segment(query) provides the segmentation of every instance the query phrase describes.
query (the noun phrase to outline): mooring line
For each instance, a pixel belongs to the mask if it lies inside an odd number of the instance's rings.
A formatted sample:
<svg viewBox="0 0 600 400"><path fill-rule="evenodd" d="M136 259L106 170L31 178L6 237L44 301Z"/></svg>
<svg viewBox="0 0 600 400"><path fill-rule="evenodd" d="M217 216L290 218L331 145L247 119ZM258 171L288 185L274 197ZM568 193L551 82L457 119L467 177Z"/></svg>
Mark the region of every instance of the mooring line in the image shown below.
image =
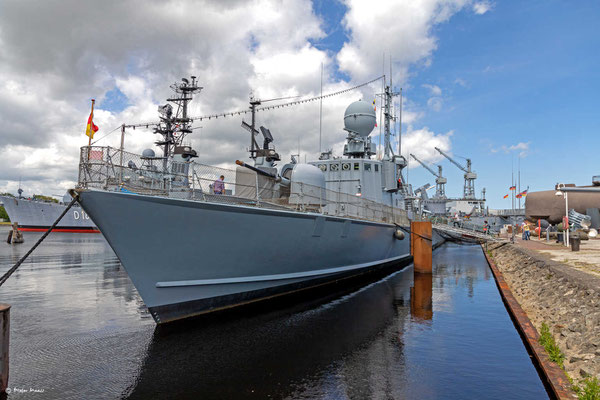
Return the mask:
<svg viewBox="0 0 600 400"><path fill-rule="evenodd" d="M11 268L0 278L0 286L2 286L27 258L50 233L73 205L77 202L79 196L75 196L66 208L61 214L58 218L42 236L26 254Z"/></svg>
<svg viewBox="0 0 600 400"><path fill-rule="evenodd" d="M398 224L394 224L397 225L395 226L401 229L410 234L413 234L417 236L423 238L421 239L427 240L432 242L432 237L427 237L419 234L415 232L411 232L411 230L404 227Z"/></svg>

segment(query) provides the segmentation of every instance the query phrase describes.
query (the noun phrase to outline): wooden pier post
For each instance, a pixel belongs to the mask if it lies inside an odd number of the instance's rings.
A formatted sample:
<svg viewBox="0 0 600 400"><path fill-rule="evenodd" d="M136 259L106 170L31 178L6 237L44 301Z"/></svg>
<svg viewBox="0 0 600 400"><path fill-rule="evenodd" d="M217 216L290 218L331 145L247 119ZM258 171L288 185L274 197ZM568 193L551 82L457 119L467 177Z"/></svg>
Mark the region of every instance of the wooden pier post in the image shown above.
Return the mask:
<svg viewBox="0 0 600 400"><path fill-rule="evenodd" d="M10 310L11 306L8 304L0 304L0 393L5 393L8 386L9 370L9 347L10 325Z"/></svg>
<svg viewBox="0 0 600 400"><path fill-rule="evenodd" d="M430 221L413 221L411 224L411 239L410 243L411 247L411 254L413 255L414 263L414 271L422 273L432 273L432 225Z"/></svg>

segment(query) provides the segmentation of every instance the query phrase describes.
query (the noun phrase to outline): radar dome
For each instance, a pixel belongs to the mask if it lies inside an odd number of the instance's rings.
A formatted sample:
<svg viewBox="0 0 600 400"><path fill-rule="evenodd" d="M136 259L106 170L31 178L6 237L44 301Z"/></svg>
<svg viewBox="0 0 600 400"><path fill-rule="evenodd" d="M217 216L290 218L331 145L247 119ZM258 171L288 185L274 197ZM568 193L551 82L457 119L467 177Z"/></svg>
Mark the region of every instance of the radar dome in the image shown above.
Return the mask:
<svg viewBox="0 0 600 400"><path fill-rule="evenodd" d="M326 183L325 176L319 168L310 164L295 164L291 176L291 184L289 202L291 204L318 205L325 205L326 193L325 194Z"/></svg>
<svg viewBox="0 0 600 400"><path fill-rule="evenodd" d="M368 137L375 125L376 121L376 114L373 106L369 103L360 100L350 104L345 111L344 116L344 124L347 131L360 135L362 137Z"/></svg>
<svg viewBox="0 0 600 400"><path fill-rule="evenodd" d="M142 153L142 158L154 158L155 156L155 152L151 149L144 149Z"/></svg>

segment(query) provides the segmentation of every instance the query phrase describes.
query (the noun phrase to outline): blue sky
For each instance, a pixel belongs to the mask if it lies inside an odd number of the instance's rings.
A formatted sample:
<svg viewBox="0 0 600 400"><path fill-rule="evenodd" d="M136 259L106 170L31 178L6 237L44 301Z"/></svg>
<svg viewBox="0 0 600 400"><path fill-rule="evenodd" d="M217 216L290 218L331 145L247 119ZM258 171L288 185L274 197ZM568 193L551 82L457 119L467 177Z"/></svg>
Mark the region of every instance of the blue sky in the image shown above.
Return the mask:
<svg viewBox="0 0 600 400"><path fill-rule="evenodd" d="M477 192L486 187L489 207L505 208L511 204L502 199L511 183L511 158L516 166L521 152L522 187L537 190L551 189L556 182L589 184L593 174L600 174L595 162L599 142L600 120L598 108L600 57L600 1L399 0L286 0L283 8L280 0L229 3L206 1L201 8L196 0L179 0L180 7L166 7L164 3L119 2L98 8L85 3L8 2L0 16L0 77L0 152L0 191L16 191L20 180L31 193L58 193L73 186L77 176L79 146L88 142L82 136L89 113L89 99L98 99L94 117L103 137L121 124L154 121L157 107L169 93L167 84L183 76L197 75L205 88L191 109L195 115L246 107L250 90L264 96L283 96L291 90L308 97L318 88L321 62L326 64L325 93L367 81L379 75L383 53L394 57L395 85L408 70L402 85L405 94L404 147L431 162L441 158L449 196L461 195L464 173L432 151L434 143L458 156L470 157L479 176L476 185ZM299 147L298 137L302 137L302 152L314 158L320 145L317 103L288 112L283 110L260 117L278 132L276 148L286 158ZM247 137L240 134L239 119L205 122L200 134L191 137L201 154L203 163L224 166L245 155ZM344 136L340 120L345 106L361 95L356 92L323 102L323 145L340 155ZM138 131L128 133L126 144L134 153L152 145L153 135ZM410 170L410 182L415 188L435 179L419 166ZM118 134L111 134L99 144L118 145Z"/></svg>
<svg viewBox="0 0 600 400"><path fill-rule="evenodd" d="M596 1L511 1L495 2L491 11L481 15L465 11L456 14L447 22L434 27L438 43L429 66L412 66L410 78L404 90L406 97L424 110L426 114L413 125L415 129L425 126L436 132L454 131L452 138L452 154L471 158L479 178L476 182L477 193L486 186L489 206L495 208L510 207L510 201L501 199L511 184L511 159L516 170L521 149L505 150L520 143L528 144L528 149L521 157L521 186L523 190L529 186L531 191L551 189L556 182L590 184L592 175L600 173L597 162L600 128L599 100L600 86L600 3ZM342 4L314 1L314 9L326 20L328 37L315 44L319 47L337 51L348 38L339 24L344 12ZM456 197L461 193L463 183L462 172L447 161L442 161L445 173L448 178L447 193ZM426 107L431 91L422 85L436 85L442 90L440 111ZM434 183L434 177L421 168L410 170L410 180L415 187L427 182Z"/></svg>

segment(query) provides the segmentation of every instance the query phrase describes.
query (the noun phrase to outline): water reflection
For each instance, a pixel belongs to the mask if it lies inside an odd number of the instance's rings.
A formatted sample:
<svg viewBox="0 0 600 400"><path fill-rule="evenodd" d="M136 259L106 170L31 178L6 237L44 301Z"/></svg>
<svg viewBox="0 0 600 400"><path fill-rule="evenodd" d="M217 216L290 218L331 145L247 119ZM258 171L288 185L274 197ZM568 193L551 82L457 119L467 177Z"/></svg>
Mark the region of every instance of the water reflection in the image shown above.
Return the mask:
<svg viewBox="0 0 600 400"><path fill-rule="evenodd" d="M272 312L198 320L184 325L156 328L138 379L125 396L131 399L158 398L279 398L302 399L324 398L345 399L391 398L545 398L546 393L520 339L507 315L493 282L489 278L480 249L448 246L436 250L432 274L416 274L409 268L355 292L322 304L307 304Z"/></svg>
<svg viewBox="0 0 600 400"><path fill-rule="evenodd" d="M307 382L320 382L317 389L337 398L338 390L350 393L358 389L353 383L363 379L364 368L354 368L347 364L342 375L329 369L357 349L371 342L392 325L397 314L394 304L394 289L410 290L410 272L403 271L398 274L399 280L392 285L388 279L319 306L305 304L275 312L233 319L229 316L202 319L185 325L158 327L153 337L137 385L128 398L143 399L153 395L160 397L194 398L201 394L202 399L219 398L258 398L291 396ZM361 394L370 388L360 385ZM163 382L170 382L167 388Z"/></svg>
<svg viewBox="0 0 600 400"><path fill-rule="evenodd" d="M433 275L429 273L422 273L414 272L414 285L411 289L411 313L414 318L422 320L431 320L433 317L433 302L432 298L433 290Z"/></svg>
<svg viewBox="0 0 600 400"><path fill-rule="evenodd" d="M443 246L434 252L433 274L414 276L411 267L348 294L333 293L327 298L294 306L282 304L273 309L210 317L184 324L156 328L146 309L115 255L100 235L74 235L53 233L1 289L3 300L11 304L11 385L45 388L44 398L57 399L102 398L288 398L295 399L310 398L360 399L369 398L544 398L545 391L503 305L479 247ZM0 246L0 269L6 271L35 241L35 235L28 233L24 247Z"/></svg>

